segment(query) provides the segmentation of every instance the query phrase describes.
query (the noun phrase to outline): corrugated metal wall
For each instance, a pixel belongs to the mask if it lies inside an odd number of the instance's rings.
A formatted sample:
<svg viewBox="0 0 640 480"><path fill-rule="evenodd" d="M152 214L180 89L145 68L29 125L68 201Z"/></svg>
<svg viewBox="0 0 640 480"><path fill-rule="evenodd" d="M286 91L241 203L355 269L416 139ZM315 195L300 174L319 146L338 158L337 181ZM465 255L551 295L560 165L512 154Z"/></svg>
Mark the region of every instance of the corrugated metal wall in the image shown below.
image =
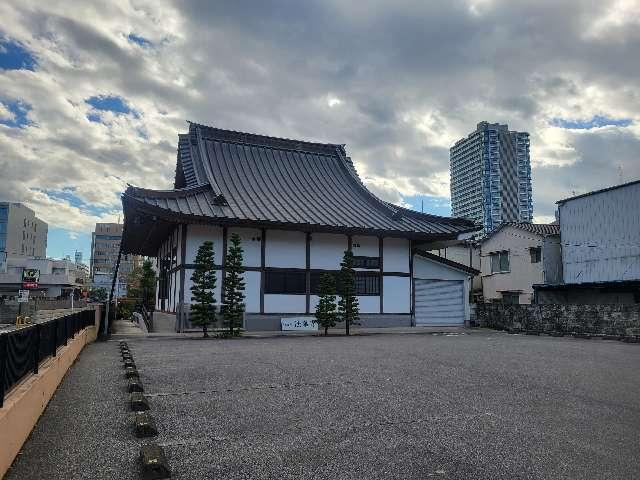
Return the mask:
<svg viewBox="0 0 640 480"><path fill-rule="evenodd" d="M640 280L640 182L626 186L570 200L560 204L560 215L563 273L564 283L578 283L629 280Z"/></svg>

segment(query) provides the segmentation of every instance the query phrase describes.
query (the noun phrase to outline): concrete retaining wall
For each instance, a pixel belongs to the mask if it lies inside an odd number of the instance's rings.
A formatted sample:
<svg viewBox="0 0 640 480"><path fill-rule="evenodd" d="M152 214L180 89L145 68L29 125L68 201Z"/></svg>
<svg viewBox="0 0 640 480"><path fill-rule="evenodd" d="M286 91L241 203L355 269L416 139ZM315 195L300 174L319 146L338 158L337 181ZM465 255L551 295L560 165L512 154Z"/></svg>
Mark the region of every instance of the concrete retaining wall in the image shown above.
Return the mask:
<svg viewBox="0 0 640 480"><path fill-rule="evenodd" d="M0 479L4 476L43 412L69 368L86 345L96 340L99 324L100 312L99 307L96 311L95 325L79 331L74 338L69 340L66 346L59 348L55 357L48 358L39 366L38 373L29 376L8 393L4 400L4 406L0 410Z"/></svg>
<svg viewBox="0 0 640 480"><path fill-rule="evenodd" d="M518 330L543 332L584 333L623 336L640 335L640 305L569 305L555 304L533 305L477 304L477 315L479 326L504 330Z"/></svg>

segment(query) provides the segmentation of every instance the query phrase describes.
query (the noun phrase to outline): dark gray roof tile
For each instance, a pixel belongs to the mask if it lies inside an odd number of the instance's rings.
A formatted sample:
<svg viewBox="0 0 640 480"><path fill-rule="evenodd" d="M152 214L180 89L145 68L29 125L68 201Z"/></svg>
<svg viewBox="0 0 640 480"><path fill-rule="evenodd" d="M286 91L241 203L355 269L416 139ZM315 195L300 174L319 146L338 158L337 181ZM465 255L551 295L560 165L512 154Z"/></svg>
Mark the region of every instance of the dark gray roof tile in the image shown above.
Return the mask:
<svg viewBox="0 0 640 480"><path fill-rule="evenodd" d="M164 192L131 187L124 193L127 198L180 215L216 218L239 223L261 222L265 224L300 225L313 226L318 228L385 231L421 237L434 236L450 236L479 229L471 221L419 213L384 202L371 193L360 180L350 159L346 156L343 145L307 142L219 129L191 123L188 134L179 135L176 175L176 184L185 188ZM221 195L228 205L215 205L215 198Z"/></svg>

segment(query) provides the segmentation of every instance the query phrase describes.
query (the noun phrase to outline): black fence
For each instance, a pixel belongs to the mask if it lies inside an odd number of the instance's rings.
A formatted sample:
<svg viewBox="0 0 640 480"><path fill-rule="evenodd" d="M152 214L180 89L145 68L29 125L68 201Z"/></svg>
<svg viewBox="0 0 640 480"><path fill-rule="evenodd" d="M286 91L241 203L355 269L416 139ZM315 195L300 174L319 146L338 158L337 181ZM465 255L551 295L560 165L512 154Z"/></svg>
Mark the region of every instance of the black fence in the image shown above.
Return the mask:
<svg viewBox="0 0 640 480"><path fill-rule="evenodd" d="M31 325L11 331L0 334L0 409L3 405L4 397L8 391L30 373L38 373L39 366L42 361L51 356L55 356L59 347L63 346L79 332L86 327L94 325L95 319L95 310L85 310L45 322Z"/></svg>

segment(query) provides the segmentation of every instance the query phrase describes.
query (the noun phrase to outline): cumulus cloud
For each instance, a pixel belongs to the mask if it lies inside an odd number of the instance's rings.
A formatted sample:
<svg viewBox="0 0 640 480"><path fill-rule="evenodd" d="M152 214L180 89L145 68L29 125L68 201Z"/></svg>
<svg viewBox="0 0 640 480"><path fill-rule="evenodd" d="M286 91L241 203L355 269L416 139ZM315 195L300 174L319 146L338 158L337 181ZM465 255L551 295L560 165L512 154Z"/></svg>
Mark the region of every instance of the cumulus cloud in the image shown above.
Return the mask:
<svg viewBox="0 0 640 480"><path fill-rule="evenodd" d="M73 231L89 231L94 221L118 218L120 195L127 183L153 188L169 188L173 180L177 134L186 130L185 120L271 135L347 144L348 152L368 186L383 198L399 204L414 195L449 196L449 147L483 120L500 122L531 133L535 218L551 220L558 198L639 177L637 155L640 145L640 62L632 62L640 48L637 2L625 0L608 2L472 0L441 3L406 0L398 2L299 2L280 0L220 2L153 0L98 2L83 1L49 2L11 0L0 3L1 37L16 42L36 59L34 69L0 69L0 119L11 119L9 104L29 105L28 122L21 129L0 125L0 197L29 203L51 224ZM594 118L607 118L619 124L586 129L564 128ZM126 108L98 108L87 99L119 99ZM77 202L54 192L70 191Z"/></svg>

